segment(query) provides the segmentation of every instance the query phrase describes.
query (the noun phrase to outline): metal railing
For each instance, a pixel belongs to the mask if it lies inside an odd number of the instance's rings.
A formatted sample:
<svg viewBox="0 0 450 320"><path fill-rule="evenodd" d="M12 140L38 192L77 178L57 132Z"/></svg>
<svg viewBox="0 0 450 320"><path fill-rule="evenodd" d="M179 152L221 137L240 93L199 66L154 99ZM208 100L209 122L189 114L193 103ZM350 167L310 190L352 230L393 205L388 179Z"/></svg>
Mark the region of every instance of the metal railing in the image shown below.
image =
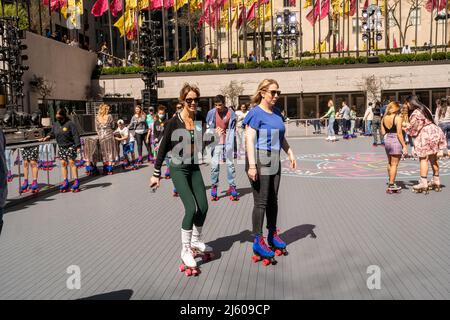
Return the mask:
<svg viewBox="0 0 450 320"><path fill-rule="evenodd" d="M322 134L326 135L329 118L320 119L322 118L310 118L306 119L296 118L293 119L287 118L285 123L286 127L286 137L311 137L315 135ZM365 127L363 120L363 117L357 117L355 125L355 131L359 132L363 132ZM320 133L318 133L314 125L318 125L319 123ZM341 119L336 119L339 129L339 120Z"/></svg>

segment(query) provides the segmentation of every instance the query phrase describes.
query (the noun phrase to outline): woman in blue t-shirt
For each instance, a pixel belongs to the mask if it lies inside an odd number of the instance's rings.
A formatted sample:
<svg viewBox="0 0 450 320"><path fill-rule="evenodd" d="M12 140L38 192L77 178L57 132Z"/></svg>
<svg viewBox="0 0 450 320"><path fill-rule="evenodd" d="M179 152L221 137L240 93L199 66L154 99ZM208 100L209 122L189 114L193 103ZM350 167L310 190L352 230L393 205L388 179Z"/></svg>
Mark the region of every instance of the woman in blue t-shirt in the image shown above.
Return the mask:
<svg viewBox="0 0 450 320"><path fill-rule="evenodd" d="M242 125L246 128L247 149L246 156L246 168L253 191L254 205L252 218L254 238L253 250L255 254L252 259L256 262L262 259L264 264L275 263L274 255L287 254L285 242L281 240L277 233L278 195L281 174L280 153L282 148L288 155L292 169L296 169L296 162L294 154L285 137L285 127L281 113L275 106L280 94L278 82L271 79L265 79L259 84L256 94L252 98L252 102L257 105L247 114ZM262 230L265 214L267 218L267 227L269 231L267 239L270 249L265 242Z"/></svg>

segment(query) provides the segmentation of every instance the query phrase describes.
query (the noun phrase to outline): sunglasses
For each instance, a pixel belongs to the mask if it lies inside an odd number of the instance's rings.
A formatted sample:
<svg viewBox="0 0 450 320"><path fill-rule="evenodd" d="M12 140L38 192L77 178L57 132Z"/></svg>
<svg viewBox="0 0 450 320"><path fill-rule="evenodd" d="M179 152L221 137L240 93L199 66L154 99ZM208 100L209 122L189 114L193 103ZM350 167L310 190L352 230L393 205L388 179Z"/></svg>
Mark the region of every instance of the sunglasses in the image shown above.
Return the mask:
<svg viewBox="0 0 450 320"><path fill-rule="evenodd" d="M276 93L279 97L281 95L281 91L279 90L271 90L269 91L265 91L270 93L272 97L274 97Z"/></svg>
<svg viewBox="0 0 450 320"><path fill-rule="evenodd" d="M185 102L190 105L193 102L197 104L198 103L200 99L199 98L191 99L193 98L188 98L184 100L186 101Z"/></svg>

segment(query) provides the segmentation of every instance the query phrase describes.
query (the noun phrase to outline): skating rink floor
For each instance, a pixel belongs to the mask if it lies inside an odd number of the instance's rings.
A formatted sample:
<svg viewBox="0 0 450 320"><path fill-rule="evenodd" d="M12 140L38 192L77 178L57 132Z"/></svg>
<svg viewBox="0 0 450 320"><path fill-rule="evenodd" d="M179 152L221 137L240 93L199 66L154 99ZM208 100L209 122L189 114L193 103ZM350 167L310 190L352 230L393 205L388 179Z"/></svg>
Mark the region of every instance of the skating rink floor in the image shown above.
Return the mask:
<svg viewBox="0 0 450 320"><path fill-rule="evenodd" d="M359 138L350 141L326 143L323 138L289 139L299 160L299 168L295 173L284 168L279 195L279 227L281 236L288 244L289 256L277 258L278 265L265 267L252 261L251 215L253 204L250 186L242 165L236 167L236 179L241 198L237 203L226 198L226 166L221 166L220 201L210 203L204 238L216 250L216 259L201 265L201 276L188 278L178 270L181 246L180 232L183 209L180 199L172 197L172 180L164 180L155 194L147 187L153 166L146 166L136 171L84 179L80 193L43 192L36 196L26 195L19 199L16 189L10 189L10 200L4 217L5 225L0 240L0 299L74 299L87 298L110 299L226 299L235 300L258 299L450 299L449 255L450 185L450 160L440 161L443 190L439 193L432 191L428 195L412 193L410 189L419 176L419 161L407 160L401 162L398 178L404 189L400 194L386 195L386 158L383 147L371 147L371 138ZM201 165L203 176L209 196L209 165Z"/></svg>

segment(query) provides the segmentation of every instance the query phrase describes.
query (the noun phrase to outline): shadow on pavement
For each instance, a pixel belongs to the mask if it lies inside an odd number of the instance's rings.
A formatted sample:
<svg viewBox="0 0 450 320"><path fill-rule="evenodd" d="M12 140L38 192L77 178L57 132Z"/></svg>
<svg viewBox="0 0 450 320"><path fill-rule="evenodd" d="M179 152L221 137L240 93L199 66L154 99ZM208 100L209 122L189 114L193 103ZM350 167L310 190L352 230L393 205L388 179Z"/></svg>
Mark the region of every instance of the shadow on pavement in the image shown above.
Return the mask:
<svg viewBox="0 0 450 320"><path fill-rule="evenodd" d="M84 298L78 299L81 300L130 300L133 294L133 290L126 289L126 290L115 291L107 293L92 296Z"/></svg>

